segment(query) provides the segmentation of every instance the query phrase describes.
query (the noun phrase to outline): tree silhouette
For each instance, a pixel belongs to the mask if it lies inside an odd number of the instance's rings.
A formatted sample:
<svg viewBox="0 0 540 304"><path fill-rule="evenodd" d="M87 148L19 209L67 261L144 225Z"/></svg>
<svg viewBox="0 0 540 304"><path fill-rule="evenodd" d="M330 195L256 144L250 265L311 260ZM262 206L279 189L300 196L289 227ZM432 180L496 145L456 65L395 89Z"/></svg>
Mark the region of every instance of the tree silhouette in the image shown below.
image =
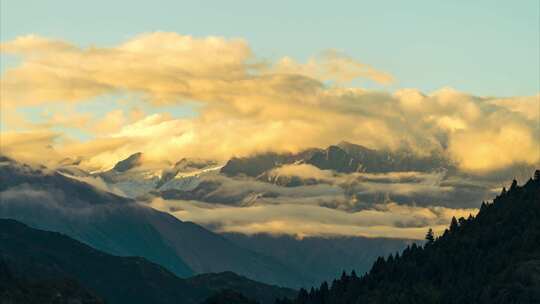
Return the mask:
<svg viewBox="0 0 540 304"><path fill-rule="evenodd" d="M450 232L454 232L457 231L458 227L459 227L457 219L453 215L450 225Z"/></svg>
<svg viewBox="0 0 540 304"><path fill-rule="evenodd" d="M432 228L429 228L429 229L425 237L426 241L427 239L428 244L429 244L433 243L435 239L434 238L434 234Z"/></svg>

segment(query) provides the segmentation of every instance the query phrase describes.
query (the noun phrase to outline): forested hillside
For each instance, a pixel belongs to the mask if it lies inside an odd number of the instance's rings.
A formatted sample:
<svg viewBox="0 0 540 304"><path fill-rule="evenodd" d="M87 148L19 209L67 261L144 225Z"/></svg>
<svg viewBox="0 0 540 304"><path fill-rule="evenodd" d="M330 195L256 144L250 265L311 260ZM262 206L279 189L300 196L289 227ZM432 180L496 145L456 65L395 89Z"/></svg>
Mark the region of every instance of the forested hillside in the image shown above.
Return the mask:
<svg viewBox="0 0 540 304"><path fill-rule="evenodd" d="M343 275L329 284L325 282L318 289L301 290L296 300L277 301L279 304L392 303L540 303L540 171L536 171L534 178L520 187L515 180L508 190L504 189L491 203L483 203L480 211L476 217L453 219L448 229L441 236L434 236L430 230L426 236L427 242L422 247L415 244L408 247L401 253L378 259L367 275L359 277L354 272Z"/></svg>

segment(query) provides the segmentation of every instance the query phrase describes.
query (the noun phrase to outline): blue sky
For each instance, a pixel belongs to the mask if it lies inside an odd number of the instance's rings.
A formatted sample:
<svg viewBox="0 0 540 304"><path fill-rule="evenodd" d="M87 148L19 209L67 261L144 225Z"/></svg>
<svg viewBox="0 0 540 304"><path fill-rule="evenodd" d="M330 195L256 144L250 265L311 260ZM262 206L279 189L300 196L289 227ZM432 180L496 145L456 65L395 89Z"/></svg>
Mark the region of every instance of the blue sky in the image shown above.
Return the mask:
<svg viewBox="0 0 540 304"><path fill-rule="evenodd" d="M1 0L1 41L8 41L18 36L31 33L72 41L84 46L93 45L113 45L142 32L161 30L193 35L199 37L213 35L244 38L248 41L258 57L273 59L287 55L301 61L326 49L337 49L360 61L393 75L398 83L384 89L392 90L403 87L413 87L428 92L447 86L478 95L503 96L534 95L540 91L539 33L540 3L536 0L502 1L334 1L146 1L53 1ZM4 67L15 62L3 58Z"/></svg>

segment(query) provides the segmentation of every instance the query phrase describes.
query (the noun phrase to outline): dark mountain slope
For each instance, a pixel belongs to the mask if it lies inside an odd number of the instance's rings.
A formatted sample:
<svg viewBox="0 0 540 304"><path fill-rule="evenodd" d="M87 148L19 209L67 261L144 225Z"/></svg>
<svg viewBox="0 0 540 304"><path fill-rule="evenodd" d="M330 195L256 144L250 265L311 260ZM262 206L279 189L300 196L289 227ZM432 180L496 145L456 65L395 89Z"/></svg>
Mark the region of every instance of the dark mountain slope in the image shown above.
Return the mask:
<svg viewBox="0 0 540 304"><path fill-rule="evenodd" d="M296 296L296 291L257 282L231 272L215 273L200 275L187 279L180 279L160 266L138 257L122 257L110 255L94 249L62 234L34 229L14 220L0 218L0 295L4 295L3 299L11 299L13 303L80 303L103 303L93 294L97 294L111 304L118 303L198 303L213 294L229 294L220 292L227 290L243 294L264 304L274 303L277 298Z"/></svg>
<svg viewBox="0 0 540 304"><path fill-rule="evenodd" d="M15 277L8 268L5 261L0 260L0 304L12 304L23 303L30 304L34 303L45 304L102 304L105 302L84 288L77 282L73 280L62 279L44 280L32 280Z"/></svg>
<svg viewBox="0 0 540 304"><path fill-rule="evenodd" d="M290 236L276 236L265 234L248 235L233 233L227 233L223 235L228 239L243 247L259 253L263 253L276 259L291 269L306 276L310 281L303 287L317 285L326 280L336 277L345 269L353 269L360 274L367 272L377 257L402 250L413 241L409 240L359 237L334 237L330 238L311 236L300 239Z"/></svg>
<svg viewBox="0 0 540 304"><path fill-rule="evenodd" d="M197 288L178 278L158 265L149 262L141 258L133 257L119 257L106 254L58 233L37 230L12 220L0 220L0 254L11 272L17 277L39 279L43 280L52 279L75 279L83 285L101 295L110 303L195 303L204 297L207 292L203 289Z"/></svg>
<svg viewBox="0 0 540 304"><path fill-rule="evenodd" d="M253 300L249 299L242 294L231 290L224 290L217 292L200 304L259 304L258 302Z"/></svg>
<svg viewBox="0 0 540 304"><path fill-rule="evenodd" d="M484 204L476 217L453 219L449 229L441 236L434 241L430 236L424 248L414 244L407 248L399 255L380 258L375 262L369 274L362 277L344 274L330 285L323 283L320 288L309 292L301 290L296 301L284 301L280 303L310 304L315 303L500 303L540 303L540 172L536 171L535 177L521 187L514 181L509 190L505 190L490 204Z"/></svg>
<svg viewBox="0 0 540 304"><path fill-rule="evenodd" d="M26 165L7 159L0 168L0 218L12 218L41 229L62 232L93 247L115 255L142 256L152 261L163 265L173 272L180 276L188 276L194 274L192 270L163 239L158 230L140 219L148 214L157 216L152 210L136 203L132 200L99 190L85 183L68 178L60 174L32 168Z"/></svg>
<svg viewBox="0 0 540 304"><path fill-rule="evenodd" d="M231 271L264 283L295 287L301 285L305 280L301 274L296 273L275 259L241 247L228 240L222 236L211 232L196 224L189 222L181 222L171 215L162 213L159 217L153 216L146 221L157 229L162 237L196 273L202 273Z"/></svg>
<svg viewBox="0 0 540 304"><path fill-rule="evenodd" d="M195 276L186 280L193 285L199 287L206 288L218 293L224 290L232 290L240 292L249 299L256 299L262 304L274 304L276 299L287 298L295 298L297 291L287 288L282 288L265 284L247 279L232 272L224 272L222 273L215 273L203 274Z"/></svg>

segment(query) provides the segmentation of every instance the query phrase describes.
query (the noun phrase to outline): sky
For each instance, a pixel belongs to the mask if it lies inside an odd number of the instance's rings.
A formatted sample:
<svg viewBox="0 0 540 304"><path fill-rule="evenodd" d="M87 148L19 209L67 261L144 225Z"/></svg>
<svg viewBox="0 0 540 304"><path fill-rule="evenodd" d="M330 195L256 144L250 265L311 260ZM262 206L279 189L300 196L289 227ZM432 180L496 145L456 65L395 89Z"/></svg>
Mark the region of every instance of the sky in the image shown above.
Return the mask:
<svg viewBox="0 0 540 304"><path fill-rule="evenodd" d="M218 186L215 200L178 201L156 198L146 203L177 216L222 231L249 233L268 232L309 235L325 234L406 237L422 238L428 226L442 231L452 216L465 216L476 211L481 200L492 198L506 179L540 165L540 76L539 50L540 7L538 1L274 1L270 2L238 1L136 1L42 1L6 0L0 2L0 88L0 153L23 162L56 168L70 162L89 172L106 171L135 152L143 152L142 170L167 170L182 158L202 158L222 165L232 157L245 157L264 152L296 152L346 141L374 149L408 153L423 158L434 156L445 158L456 169L431 172L402 172L338 174L303 164L276 168L270 174L319 180L318 184L289 188L254 179L234 179L217 174L202 178ZM255 204L237 205L255 198ZM103 179L91 183L103 186Z"/></svg>
<svg viewBox="0 0 540 304"><path fill-rule="evenodd" d="M110 46L145 32L164 31L199 37L214 36L245 38L260 57L272 59L288 56L300 61L327 49L336 49L395 76L396 82L389 89L412 87L428 92L447 86L484 96L516 96L533 95L539 92L539 5L537 0L504 1L500 0L458 1L250 1L83 1L57 0L53 1L3 0L1 4L1 41L8 41L22 35L34 33L46 37L64 39L81 46L99 45ZM369 82L362 82L364 86L381 87Z"/></svg>
<svg viewBox="0 0 540 304"><path fill-rule="evenodd" d="M220 159L268 151L296 151L313 146L325 146L344 139L378 149L408 149L418 153L442 152L468 171L491 171L517 163L534 163L538 157L538 128L540 82L539 45L540 8L537 1L406 1L314 3L301 1L262 3L244 1L222 2L201 1L184 3L180 1L137 2L19 1L1 1L1 52L2 118L0 122L6 153L28 155L28 143L33 142L45 149L53 147L55 158L85 158L89 167L105 167L138 150L148 150L154 159L197 155ZM518 153L507 150L517 143L522 147ZM155 144L142 137L152 134ZM298 139L289 137L291 129L297 133ZM178 153L164 153L165 146ZM506 151L511 155L503 156L495 150Z"/></svg>

